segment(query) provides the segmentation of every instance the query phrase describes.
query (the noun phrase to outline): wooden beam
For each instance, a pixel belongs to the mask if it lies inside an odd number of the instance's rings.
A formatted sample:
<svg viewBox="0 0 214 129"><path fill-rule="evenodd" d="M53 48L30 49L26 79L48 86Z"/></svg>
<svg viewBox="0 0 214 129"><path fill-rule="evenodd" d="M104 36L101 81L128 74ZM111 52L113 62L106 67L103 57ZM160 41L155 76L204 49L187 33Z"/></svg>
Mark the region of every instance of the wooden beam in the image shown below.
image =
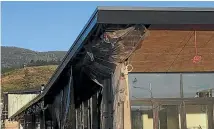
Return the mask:
<svg viewBox="0 0 214 129"><path fill-rule="evenodd" d="M125 88L125 94L124 109L124 129L131 129L131 112L130 97L129 89L128 76L128 70L126 66L122 66L123 71L124 69L125 81L126 81Z"/></svg>
<svg viewBox="0 0 214 129"><path fill-rule="evenodd" d="M91 101L91 107L92 107L91 111L92 117L92 123L91 121L92 125L92 129L98 129L98 118L99 120L98 115L98 110L97 103L98 105L97 98L97 94L94 94L91 99L92 103Z"/></svg>
<svg viewBox="0 0 214 129"><path fill-rule="evenodd" d="M81 129L81 106L78 106L80 107L76 109L76 121L77 121L76 125L76 129Z"/></svg>
<svg viewBox="0 0 214 129"><path fill-rule="evenodd" d="M26 114L25 112L24 116L23 129L27 129L27 119ZM41 129L42 129L42 128L41 127Z"/></svg>
<svg viewBox="0 0 214 129"><path fill-rule="evenodd" d="M153 128L155 129L159 129L159 104L155 102L154 101L152 105L153 111Z"/></svg>
<svg viewBox="0 0 214 129"><path fill-rule="evenodd" d="M69 108L70 106L68 116L68 121L66 122L70 122L68 124L68 128L70 128L75 129L76 127L76 116L75 105L74 92L73 79L73 75L72 68L71 66L70 75L69 83L70 91L70 104Z"/></svg>
<svg viewBox="0 0 214 129"><path fill-rule="evenodd" d="M40 113L40 129L46 129L46 124L45 115L45 111L43 109Z"/></svg>
<svg viewBox="0 0 214 129"><path fill-rule="evenodd" d="M84 121L84 129L89 129L88 124L88 111L89 107L88 109L89 104L88 106L88 101L86 101L83 103L84 107L83 117Z"/></svg>
<svg viewBox="0 0 214 129"><path fill-rule="evenodd" d="M181 106L180 104L180 117L181 125L181 129L186 129L187 128L186 121L186 115L185 102L182 102Z"/></svg>
<svg viewBox="0 0 214 129"><path fill-rule="evenodd" d="M102 124L101 128L104 129L109 129L108 121L109 117L108 112L108 89L107 80L104 80L103 87L103 97L102 102L101 106L102 104L101 109L101 126Z"/></svg>
<svg viewBox="0 0 214 129"><path fill-rule="evenodd" d="M213 125L214 127L213 122L213 104L208 104L207 108L208 106L207 110L208 108L207 113L207 117L208 123L207 121L208 125L208 129L213 129Z"/></svg>
<svg viewBox="0 0 214 129"><path fill-rule="evenodd" d="M32 126L32 129L36 129L36 117L34 113L31 115L32 119L32 124L31 122Z"/></svg>

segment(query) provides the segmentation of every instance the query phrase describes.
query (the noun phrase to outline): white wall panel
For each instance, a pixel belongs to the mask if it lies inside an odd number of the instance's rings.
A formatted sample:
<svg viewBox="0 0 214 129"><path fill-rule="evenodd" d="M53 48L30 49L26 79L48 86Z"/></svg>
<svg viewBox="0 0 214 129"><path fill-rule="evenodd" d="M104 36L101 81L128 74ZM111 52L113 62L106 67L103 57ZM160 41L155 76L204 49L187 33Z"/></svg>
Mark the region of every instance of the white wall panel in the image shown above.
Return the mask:
<svg viewBox="0 0 214 129"><path fill-rule="evenodd" d="M39 94L8 94L8 117L10 117L14 114L25 105L38 95Z"/></svg>

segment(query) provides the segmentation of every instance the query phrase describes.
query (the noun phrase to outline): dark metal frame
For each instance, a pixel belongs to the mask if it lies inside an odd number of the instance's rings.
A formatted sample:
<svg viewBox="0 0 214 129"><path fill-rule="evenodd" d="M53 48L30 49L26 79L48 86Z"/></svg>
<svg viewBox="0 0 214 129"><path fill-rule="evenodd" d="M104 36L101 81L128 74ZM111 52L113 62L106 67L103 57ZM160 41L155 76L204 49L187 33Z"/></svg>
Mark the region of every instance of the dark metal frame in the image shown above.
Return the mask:
<svg viewBox="0 0 214 129"><path fill-rule="evenodd" d="M186 129L187 127L186 122L186 118L185 105L207 105L208 107L208 129L213 129L213 111L214 97L202 98L184 98L183 91L183 79L182 75L185 74L191 73L192 74L196 73L197 74L214 74L214 72L205 72L207 73L199 72L201 73L195 72L186 72L182 73L178 72L174 72L175 75L176 74L180 74L180 98L146 98L130 100L131 102L131 106L151 106L155 101L155 104L159 106L162 105L166 106L168 105L179 106L181 117L180 119L181 123L181 129ZM174 73L169 72L170 73L160 72L156 72L151 73L147 72L148 73L141 72L137 72L137 74L173 74ZM153 111L154 114L156 110L156 109L152 109ZM155 126L154 120L153 123ZM156 119L159 119L159 115L158 118ZM157 126L159 126L158 124Z"/></svg>
<svg viewBox="0 0 214 129"><path fill-rule="evenodd" d="M214 22L214 17L210 17L214 14L214 8L148 8L136 7L138 8L132 7L98 7L98 23L111 24L213 24Z"/></svg>
<svg viewBox="0 0 214 129"><path fill-rule="evenodd" d="M155 99L156 98L152 99L145 99L133 100L131 101L131 105L140 106L144 105L145 106L149 106L153 105L153 102L155 102L157 107L158 104L158 108L160 106L177 106L179 107L181 118L180 116L181 125L181 129L185 129L187 128L186 121L186 113L185 109L186 105L204 105L208 106L208 129L213 129L213 109L214 99L212 98L175 98L171 99L167 98L161 98ZM134 109L136 110L131 110L134 111L139 111L139 109ZM154 109L150 109L153 110L153 114L154 113L156 108ZM158 118L156 119L159 119L159 115Z"/></svg>
<svg viewBox="0 0 214 129"><path fill-rule="evenodd" d="M214 72L212 71L208 72L132 72L128 74L166 74L164 75L169 74L180 74L180 97L177 98L184 98L185 100L184 94L184 92L183 89L184 91L183 87L184 89L183 84L183 75L188 74L214 74Z"/></svg>

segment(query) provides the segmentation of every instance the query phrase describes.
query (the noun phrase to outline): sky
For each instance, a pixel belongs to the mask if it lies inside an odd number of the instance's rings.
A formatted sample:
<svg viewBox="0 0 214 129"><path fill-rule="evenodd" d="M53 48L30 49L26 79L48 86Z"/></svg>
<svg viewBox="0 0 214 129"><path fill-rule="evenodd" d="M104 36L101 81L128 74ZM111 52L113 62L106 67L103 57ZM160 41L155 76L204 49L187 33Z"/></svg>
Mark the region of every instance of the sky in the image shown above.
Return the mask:
<svg viewBox="0 0 214 129"><path fill-rule="evenodd" d="M2 2L1 5L1 46L14 46L18 47L25 48L37 51L56 51L54 50L63 51L67 51L71 46L78 35L94 11L97 6L127 6L150 7L214 7L214 2L147 2L143 1L141 2Z"/></svg>

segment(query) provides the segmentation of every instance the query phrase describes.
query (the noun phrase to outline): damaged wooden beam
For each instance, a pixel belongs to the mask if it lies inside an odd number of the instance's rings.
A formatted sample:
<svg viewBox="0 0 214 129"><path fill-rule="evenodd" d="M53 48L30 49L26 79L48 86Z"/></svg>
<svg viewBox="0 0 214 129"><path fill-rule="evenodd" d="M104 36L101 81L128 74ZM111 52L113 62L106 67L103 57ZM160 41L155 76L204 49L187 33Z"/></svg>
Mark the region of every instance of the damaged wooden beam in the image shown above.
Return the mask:
<svg viewBox="0 0 214 129"><path fill-rule="evenodd" d="M70 128L75 129L76 127L76 115L75 106L74 91L73 79L73 75L72 66L70 69L69 88L70 86L70 97L69 95L70 99L70 102L68 116L68 122L67 120L68 124L68 128Z"/></svg>

